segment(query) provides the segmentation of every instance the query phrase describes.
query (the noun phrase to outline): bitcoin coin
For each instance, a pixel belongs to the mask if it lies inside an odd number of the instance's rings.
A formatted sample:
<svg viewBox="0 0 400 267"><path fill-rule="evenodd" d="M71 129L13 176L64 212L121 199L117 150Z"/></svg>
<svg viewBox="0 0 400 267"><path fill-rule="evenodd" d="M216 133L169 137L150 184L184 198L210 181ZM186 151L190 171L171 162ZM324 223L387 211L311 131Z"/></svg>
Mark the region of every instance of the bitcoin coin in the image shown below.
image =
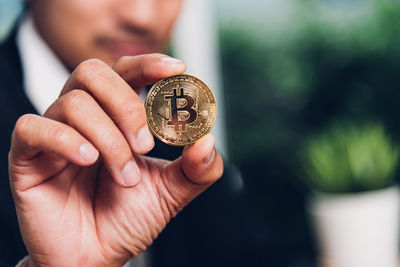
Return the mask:
<svg viewBox="0 0 400 267"><path fill-rule="evenodd" d="M196 77L186 74L182 74L164 79L153 85L146 97L145 105L147 120L150 129L157 138L170 145L178 146L182 146L193 143L210 132L215 122L217 110L215 98L212 92L206 84Z"/></svg>

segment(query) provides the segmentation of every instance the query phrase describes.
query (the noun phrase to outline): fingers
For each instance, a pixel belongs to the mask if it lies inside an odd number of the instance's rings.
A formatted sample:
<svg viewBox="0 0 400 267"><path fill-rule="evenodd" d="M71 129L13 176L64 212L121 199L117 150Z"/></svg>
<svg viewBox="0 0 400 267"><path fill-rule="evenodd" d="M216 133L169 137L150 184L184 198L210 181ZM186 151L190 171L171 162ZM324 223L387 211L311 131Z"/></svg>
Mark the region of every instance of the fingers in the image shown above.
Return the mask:
<svg viewBox="0 0 400 267"><path fill-rule="evenodd" d="M162 54L156 54L142 55L133 57L129 56L123 57L114 65L113 69L133 88L137 90L154 83L164 78L181 74L185 71L186 67L182 61Z"/></svg>
<svg viewBox="0 0 400 267"><path fill-rule="evenodd" d="M19 118L16 124L12 137L12 143L9 157L10 163L10 168L18 168L18 166L24 166L24 162L33 158L39 153L46 152L55 153L75 164L82 166L88 166L92 164L97 160L99 153L94 146L90 142L71 127L62 123L35 115L28 114ZM22 181L11 181L17 185L15 189L23 191L41 183L49 176L32 176Z"/></svg>
<svg viewBox="0 0 400 267"><path fill-rule="evenodd" d="M135 153L143 154L151 150L154 145L154 140L147 126L144 107L140 98L124 80L106 64L98 60L88 60L79 65L65 85L61 95L63 95L75 89L80 89L84 90L94 98L104 110L111 119L115 121L121 131L129 143Z"/></svg>
<svg viewBox="0 0 400 267"><path fill-rule="evenodd" d="M109 116L104 111L96 101L87 92L80 90L73 90L63 95L46 111L45 116L55 120L63 122L71 126L84 136L99 150L105 165L117 184L128 187L136 185L140 180L140 171L134 159L129 145L124 136Z"/></svg>
<svg viewBox="0 0 400 267"><path fill-rule="evenodd" d="M213 135L207 135L196 143L185 148L182 154L182 159L181 166L183 171L186 176L192 183L202 185L209 185L213 183L222 176L223 168L223 162L221 157L215 148L214 143L215 141Z"/></svg>
<svg viewBox="0 0 400 267"><path fill-rule="evenodd" d="M62 95L76 88L85 90L96 99L99 104L117 125L128 141L134 152L140 154L144 154L151 150L154 145L154 139L147 126L144 107L142 102L137 93L132 88L141 88L168 76L179 74L185 70L185 66L182 62L160 54L153 54L133 57L124 57L119 60L114 67L115 71L99 60L89 60L84 62L77 67L64 87L61 94Z"/></svg>
<svg viewBox="0 0 400 267"><path fill-rule="evenodd" d="M214 138L212 135L208 135L194 144L186 147L183 152L182 156L171 164L167 169L168 175L167 174L168 179L165 183L169 195L166 196L174 205L177 212L194 198L221 177L223 172L223 161L220 155L216 150L214 144Z"/></svg>
<svg viewBox="0 0 400 267"><path fill-rule="evenodd" d="M86 138L99 150L107 168L117 183L123 186L132 186L138 183L140 179L140 172L133 158L132 151L139 154L147 153L154 145L153 137L147 126L145 112L142 101L132 87L139 88L169 76L181 73L186 69L183 63L161 54L153 54L134 57L124 57L114 66L115 70L99 60L88 60L79 65L71 75L64 87L59 98L45 113L45 117L68 124L80 134Z"/></svg>

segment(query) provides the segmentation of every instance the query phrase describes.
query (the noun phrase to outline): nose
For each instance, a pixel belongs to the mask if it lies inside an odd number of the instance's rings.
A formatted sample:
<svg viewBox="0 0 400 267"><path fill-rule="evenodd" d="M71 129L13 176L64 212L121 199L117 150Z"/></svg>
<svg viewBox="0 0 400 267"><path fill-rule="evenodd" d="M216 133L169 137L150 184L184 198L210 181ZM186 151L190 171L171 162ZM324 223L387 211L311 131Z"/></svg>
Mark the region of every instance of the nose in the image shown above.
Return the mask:
<svg viewBox="0 0 400 267"><path fill-rule="evenodd" d="M118 10L118 14L120 19L126 26L131 27L137 29L147 30L153 24L156 19L156 5L155 0L123 0L119 1Z"/></svg>

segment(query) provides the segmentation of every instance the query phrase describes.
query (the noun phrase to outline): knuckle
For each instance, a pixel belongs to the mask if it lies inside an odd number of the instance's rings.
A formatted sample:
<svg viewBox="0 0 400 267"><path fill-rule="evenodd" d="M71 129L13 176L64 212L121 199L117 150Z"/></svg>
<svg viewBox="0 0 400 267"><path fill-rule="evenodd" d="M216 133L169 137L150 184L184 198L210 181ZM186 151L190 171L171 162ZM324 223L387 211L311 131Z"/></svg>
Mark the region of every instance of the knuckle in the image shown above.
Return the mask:
<svg viewBox="0 0 400 267"><path fill-rule="evenodd" d="M115 70L119 70L118 71L121 75L125 75L125 74L129 73L130 69L126 69L123 67L129 65L132 60L133 56L121 56L116 62L113 67Z"/></svg>
<svg viewBox="0 0 400 267"><path fill-rule="evenodd" d="M119 74L119 75L123 77L127 75L129 76L131 73L135 73L136 72L137 64L143 56L144 55L138 55L134 56L123 56L118 59L114 66L114 68Z"/></svg>
<svg viewBox="0 0 400 267"><path fill-rule="evenodd" d="M122 65L131 61L132 59L133 58L135 57L131 56L125 56L127 55L123 56L120 58L118 60L116 64L117 65L123 64Z"/></svg>
<svg viewBox="0 0 400 267"><path fill-rule="evenodd" d="M149 56L153 58L159 59L163 57L166 57L166 55L161 53L153 53L149 55Z"/></svg>
<svg viewBox="0 0 400 267"><path fill-rule="evenodd" d="M87 59L80 63L78 67L77 66L78 70L83 71L90 71L90 70L105 66L105 63L102 61L98 59Z"/></svg>
<svg viewBox="0 0 400 267"><path fill-rule="evenodd" d="M129 150L129 147L124 143L123 139L120 138L116 136L108 136L105 143L107 148L112 152L110 153L115 153L119 155L117 156L123 157L123 155L127 155L131 156L131 154Z"/></svg>
<svg viewBox="0 0 400 267"><path fill-rule="evenodd" d="M125 114L131 118L135 119L136 122L137 120L138 119L144 119L145 117L145 109L143 103L130 101L125 100L123 105L125 108Z"/></svg>
<svg viewBox="0 0 400 267"><path fill-rule="evenodd" d="M106 64L102 61L98 59L88 59L79 64L77 68L75 69L74 73L75 79L83 83L87 82L89 78L93 76L91 75L95 75L102 71L106 66Z"/></svg>
<svg viewBox="0 0 400 267"><path fill-rule="evenodd" d="M49 127L48 130L47 134L48 140L51 140L56 143L66 143L66 142L68 139L68 133L63 125L56 125L55 126Z"/></svg>
<svg viewBox="0 0 400 267"><path fill-rule="evenodd" d="M36 117L35 115L31 114L25 114L18 119L15 126L14 133L17 136L15 137L20 137L25 133L26 133L31 126Z"/></svg>
<svg viewBox="0 0 400 267"><path fill-rule="evenodd" d="M105 151L107 151L107 158L117 162L122 161L120 162L125 162L129 159L132 159L132 153L129 145L123 135L116 131L112 130L110 131L104 131L97 137L101 142L101 148Z"/></svg>
<svg viewBox="0 0 400 267"><path fill-rule="evenodd" d="M73 110L77 109L91 100L88 98L91 98L88 93L82 90L76 89L69 92L65 95L61 104L61 106L62 110L67 111L68 111L72 108Z"/></svg>

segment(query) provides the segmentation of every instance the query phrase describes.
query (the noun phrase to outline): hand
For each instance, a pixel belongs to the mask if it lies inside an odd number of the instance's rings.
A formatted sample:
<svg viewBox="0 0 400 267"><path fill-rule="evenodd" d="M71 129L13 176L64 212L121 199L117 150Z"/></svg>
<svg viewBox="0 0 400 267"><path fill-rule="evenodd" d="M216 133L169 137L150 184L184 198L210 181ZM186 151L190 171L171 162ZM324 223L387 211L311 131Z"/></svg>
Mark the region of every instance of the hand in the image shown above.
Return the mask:
<svg viewBox="0 0 400 267"><path fill-rule="evenodd" d="M98 60L89 60L80 64L67 81L59 97L49 108L43 116L25 115L18 120L13 133L9 161L10 181L16 207L21 232L30 256L30 265L63 266L120 266L146 249L175 215L194 198L214 182L222 175L223 165L221 157L215 150L213 136L207 136L184 149L181 157L172 162L142 156L154 147L154 140L147 127L144 107L138 95L140 88L166 77L183 73L186 66L181 62L160 54L121 58L113 68Z"/></svg>

